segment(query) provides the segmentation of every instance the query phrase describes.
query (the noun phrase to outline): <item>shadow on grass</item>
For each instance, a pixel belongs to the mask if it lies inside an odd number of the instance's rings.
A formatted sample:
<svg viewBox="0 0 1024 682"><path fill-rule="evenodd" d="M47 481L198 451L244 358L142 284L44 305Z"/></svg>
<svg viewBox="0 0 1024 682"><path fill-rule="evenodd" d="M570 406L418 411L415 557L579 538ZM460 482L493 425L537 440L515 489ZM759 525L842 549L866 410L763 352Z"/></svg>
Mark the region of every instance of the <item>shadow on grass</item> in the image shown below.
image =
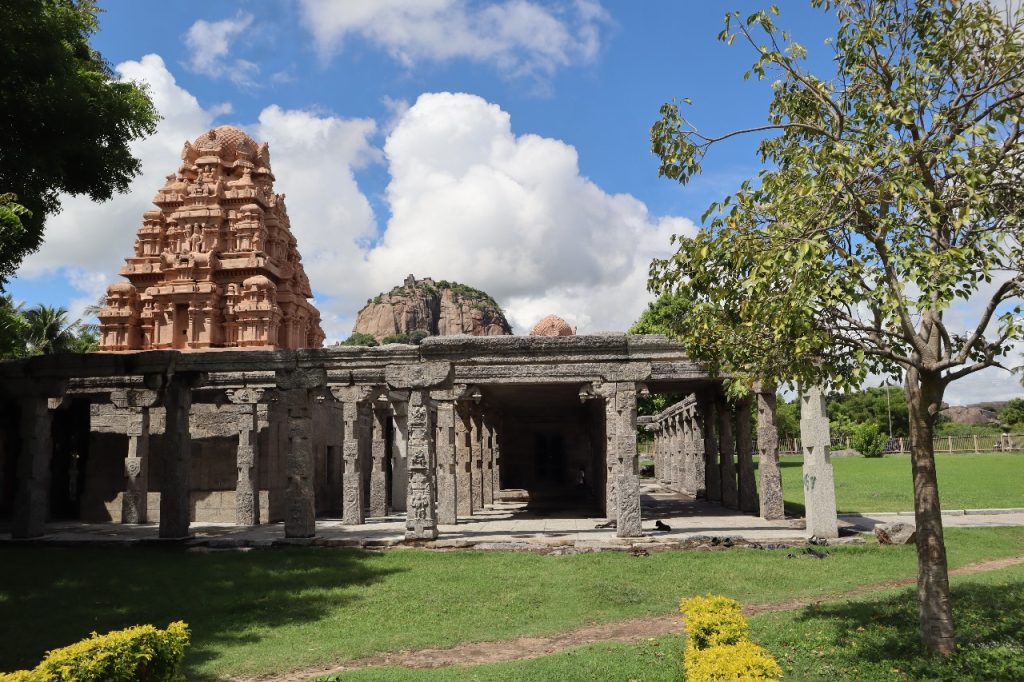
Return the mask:
<svg viewBox="0 0 1024 682"><path fill-rule="evenodd" d="M808 634L824 631L833 633L824 656L816 655L813 660L828 660L838 669L859 670L859 679L889 678L892 671L898 671L908 679L988 682L994 680L1024 680L1024 581L1019 580L1006 584L962 583L951 590L958 647L956 654L947 659L926 656L921 642L916 591L907 590L886 598L812 606L804 610L796 620ZM807 645L808 652L821 646L821 641Z"/></svg>
<svg viewBox="0 0 1024 682"><path fill-rule="evenodd" d="M359 600L359 591L395 571L369 567L366 552L307 548L253 551L186 552L182 548L78 549L24 547L0 549L0 622L5 623L4 645L0 649L0 671L34 666L49 649L64 646L87 636L91 631L104 632L146 622L162 627L173 620L185 620L192 628L192 643L185 661L190 669L217 658L222 647L261 641L261 632L288 624L317 621L338 608Z"/></svg>

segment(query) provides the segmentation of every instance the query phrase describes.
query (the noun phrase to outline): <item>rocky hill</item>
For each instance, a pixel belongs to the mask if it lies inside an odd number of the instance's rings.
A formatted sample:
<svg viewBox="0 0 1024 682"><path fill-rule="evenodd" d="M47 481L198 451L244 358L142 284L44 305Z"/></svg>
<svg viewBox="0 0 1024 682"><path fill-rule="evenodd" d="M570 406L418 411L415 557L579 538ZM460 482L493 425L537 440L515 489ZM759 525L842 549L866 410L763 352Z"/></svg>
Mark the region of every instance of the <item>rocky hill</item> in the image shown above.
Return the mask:
<svg viewBox="0 0 1024 682"><path fill-rule="evenodd" d="M448 335L465 334L477 336L509 335L513 332L498 304L486 293L456 282L436 281L430 278L416 279L410 274L403 284L368 301L366 306L358 313L352 336L363 334L373 336L379 344L390 337L402 337L430 335Z"/></svg>

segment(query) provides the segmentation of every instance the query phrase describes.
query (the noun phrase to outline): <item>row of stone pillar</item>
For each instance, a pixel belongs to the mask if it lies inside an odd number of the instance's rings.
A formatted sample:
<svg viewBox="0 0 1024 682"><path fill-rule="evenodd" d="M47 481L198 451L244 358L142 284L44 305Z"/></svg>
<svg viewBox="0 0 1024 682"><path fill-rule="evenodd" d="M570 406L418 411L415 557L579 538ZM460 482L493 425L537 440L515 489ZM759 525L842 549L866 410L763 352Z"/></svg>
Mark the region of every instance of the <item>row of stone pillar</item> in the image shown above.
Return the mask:
<svg viewBox="0 0 1024 682"><path fill-rule="evenodd" d="M654 435L655 475L662 485L683 494L719 502L726 507L748 513L759 512L764 519L778 519L784 516L778 461L778 440L775 425L775 394L759 392L733 403L718 395L692 395L654 416L647 427ZM754 475L754 443L752 431L752 405L756 395L758 406L758 448L761 491L760 497Z"/></svg>

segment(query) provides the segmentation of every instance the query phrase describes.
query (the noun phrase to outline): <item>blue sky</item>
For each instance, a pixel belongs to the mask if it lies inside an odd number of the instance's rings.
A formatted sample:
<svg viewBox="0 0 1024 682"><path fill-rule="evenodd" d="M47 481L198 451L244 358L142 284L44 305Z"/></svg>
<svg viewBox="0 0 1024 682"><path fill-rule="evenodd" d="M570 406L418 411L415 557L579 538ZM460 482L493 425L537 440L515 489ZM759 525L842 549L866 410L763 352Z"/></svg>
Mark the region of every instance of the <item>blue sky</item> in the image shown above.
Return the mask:
<svg viewBox="0 0 1024 682"><path fill-rule="evenodd" d="M763 3L598 0L473 2L454 0L276 0L193 3L106 0L95 45L123 77L148 82L164 119L156 136L136 146L144 166L130 193L99 206L75 197L49 226L45 246L27 261L10 288L17 300L65 305L77 314L112 282L154 193L177 165L181 145L214 125L236 124L270 145L278 191L288 194L288 209L330 341L346 337L364 300L414 274L462 281L492 293L520 333L549 312L559 314L586 332L626 328L650 300L644 284L650 257L670 254L669 235L694 232L706 206L758 170L755 137L717 147L704 163L704 175L685 188L659 177L647 134L661 104L672 97L693 98L692 120L711 132L759 124L765 118L769 85L741 79L754 55L738 43L728 48L716 40L727 8L750 12ZM780 23L810 50L811 65L827 73L832 20L803 0L782 0ZM1017 382L992 376L951 399L1016 394Z"/></svg>

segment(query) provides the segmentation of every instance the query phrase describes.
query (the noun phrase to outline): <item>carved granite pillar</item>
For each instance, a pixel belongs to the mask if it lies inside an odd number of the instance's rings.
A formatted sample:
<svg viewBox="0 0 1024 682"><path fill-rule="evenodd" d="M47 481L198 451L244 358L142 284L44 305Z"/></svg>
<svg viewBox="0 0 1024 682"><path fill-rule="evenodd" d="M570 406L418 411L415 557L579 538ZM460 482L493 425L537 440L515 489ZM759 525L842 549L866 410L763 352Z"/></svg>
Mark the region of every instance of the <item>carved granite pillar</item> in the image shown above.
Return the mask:
<svg viewBox="0 0 1024 682"><path fill-rule="evenodd" d="M227 394L230 401L243 407L244 411L239 417L236 462L237 475L236 479L235 524L243 526L254 526L260 524L260 513L258 471L260 457L259 446L259 422L258 405L264 397L266 391L261 388L228 389Z"/></svg>
<svg viewBox="0 0 1024 682"><path fill-rule="evenodd" d="M52 429L52 417L47 396L19 396L21 448L17 463L17 477L18 481L12 529L12 538L29 538L41 536L45 531L45 522L49 511L50 465L53 452Z"/></svg>
<svg viewBox="0 0 1024 682"><path fill-rule="evenodd" d="M472 515L472 469L473 465L471 440L472 434L472 427L469 402L459 400L456 404L455 415L456 477L457 490L456 499L458 516L468 517Z"/></svg>
<svg viewBox="0 0 1024 682"><path fill-rule="evenodd" d="M434 447L433 428L429 419L429 391L414 388L410 393L408 413L409 444L408 461L409 479L407 505L406 539L434 539L438 536L435 506L433 473L431 465L434 455L432 451Z"/></svg>
<svg viewBox="0 0 1024 682"><path fill-rule="evenodd" d="M680 491L687 495L695 495L696 486L693 478L695 470L694 463L695 450L693 440L693 430L691 408L687 407L679 414L683 429L681 467L681 482Z"/></svg>
<svg viewBox="0 0 1024 682"><path fill-rule="evenodd" d="M369 516L374 517L387 516L387 474L386 467L387 445L387 425L390 418L390 409L386 399L373 401L373 413L371 451L371 460L369 507Z"/></svg>
<svg viewBox="0 0 1024 682"><path fill-rule="evenodd" d="M167 377L163 391L163 401L165 409L165 427L163 461L160 491L160 507L159 538L183 538L189 536L191 515L191 440L189 418L191 409L192 389L200 383L200 377L193 374L176 373Z"/></svg>
<svg viewBox="0 0 1024 682"><path fill-rule="evenodd" d="M481 486L482 490L482 502L484 506L492 506L494 499L494 444L495 438L492 413L488 407L482 414L482 446L483 462Z"/></svg>
<svg viewBox="0 0 1024 682"><path fill-rule="evenodd" d="M470 409L471 441L472 454L471 477L472 482L471 499L472 511L475 512L483 509L484 502L483 491L483 435L482 414L479 405L472 405Z"/></svg>
<svg viewBox="0 0 1024 682"><path fill-rule="evenodd" d="M704 435L706 496L709 501L721 501L722 497L719 458L718 419L716 404L713 398L705 398L701 403L702 420Z"/></svg>
<svg viewBox="0 0 1024 682"><path fill-rule="evenodd" d="M738 485L735 458L735 440L732 409L724 400L719 400L717 409L719 432L719 446L721 493L723 506L733 509L738 509Z"/></svg>
<svg viewBox="0 0 1024 682"><path fill-rule="evenodd" d="M372 455L373 417L371 400L361 400L357 406L357 411L359 423L358 434L358 457L359 477L364 520L365 514L368 509L370 492L370 479L372 471Z"/></svg>
<svg viewBox="0 0 1024 682"><path fill-rule="evenodd" d="M837 538L838 534L834 479L830 453L830 429L824 397L819 386L801 391L801 419L800 426L803 455L803 477L807 535L822 538Z"/></svg>
<svg viewBox="0 0 1024 682"><path fill-rule="evenodd" d="M757 386L758 434L759 473L761 485L760 504L760 516L767 520L784 519L784 505L782 484L779 463L778 436L776 421L776 395L774 386L763 388Z"/></svg>
<svg viewBox="0 0 1024 682"><path fill-rule="evenodd" d="M357 525L365 523L364 506L364 491L362 469L362 461L367 458L366 451L370 443L365 433L368 422L365 414L366 408L360 405L368 396L368 389L363 386L331 386L331 392L341 405L343 424L342 451L343 460L342 497L342 522L347 525Z"/></svg>
<svg viewBox="0 0 1024 682"><path fill-rule="evenodd" d="M665 416L662 422L664 436L662 446L661 456L663 464L663 483L667 489L675 489L675 471L674 452L676 445L676 440L677 436L675 419L671 416Z"/></svg>
<svg viewBox="0 0 1024 682"><path fill-rule="evenodd" d="M615 488L616 528L618 537L636 537L642 535L641 522L639 464L636 442L636 384L632 382L617 382L602 387L606 400L606 422L611 440L608 459L615 462L616 483Z"/></svg>
<svg viewBox="0 0 1024 682"><path fill-rule="evenodd" d="M316 534L315 519L314 458L312 438L312 403L315 393L321 391L326 384L326 372L321 368L277 370L277 385L287 413L287 432L288 444L285 456L285 465L287 481L285 492L285 537L290 538L312 537Z"/></svg>
<svg viewBox="0 0 1024 682"><path fill-rule="evenodd" d="M159 394L154 390L119 390L111 392L111 402L122 411L127 413L127 425L128 449L124 464L125 478L125 487L122 499L121 522L128 524L142 524L147 522L148 516L150 421L150 408L158 402Z"/></svg>
<svg viewBox="0 0 1024 682"><path fill-rule="evenodd" d="M705 450L705 435L701 415L695 403L689 409L691 428L691 439L693 470L694 492L695 498L707 498L706 472L706 464L707 456Z"/></svg>
<svg viewBox="0 0 1024 682"><path fill-rule="evenodd" d="M739 488L739 510L750 513L758 511L758 498L753 463L752 419L751 404L751 397L747 396L737 404L736 413L736 431L738 462Z"/></svg>
<svg viewBox="0 0 1024 682"><path fill-rule="evenodd" d="M393 512L406 512L407 489L409 477L407 468L408 456L408 428L407 423L408 393L404 391L390 391L388 395L393 413L392 418L393 430L391 466L392 479L391 484L391 506Z"/></svg>
<svg viewBox="0 0 1024 682"><path fill-rule="evenodd" d="M605 514L608 521L617 520L618 513L617 494L619 467L617 432L619 425L616 410L616 393L614 384L595 385L595 392L604 397L605 411L605 457L606 461L605 484Z"/></svg>
<svg viewBox="0 0 1024 682"><path fill-rule="evenodd" d="M503 437L502 416L499 412L492 412L492 492L492 500L497 497L498 492L501 488L501 456L502 452L501 441Z"/></svg>
<svg viewBox="0 0 1024 682"><path fill-rule="evenodd" d="M674 450L674 458L673 475L675 483L675 489L681 494L687 493L686 478L686 461L689 445L688 440L687 423L685 417L685 413L681 411L677 411L673 418L676 426L676 446Z"/></svg>
<svg viewBox="0 0 1024 682"><path fill-rule="evenodd" d="M457 520L457 502L458 494L456 478L456 426L455 405L453 401L438 401L437 406L437 439L435 443L437 488L437 524L455 524Z"/></svg>

